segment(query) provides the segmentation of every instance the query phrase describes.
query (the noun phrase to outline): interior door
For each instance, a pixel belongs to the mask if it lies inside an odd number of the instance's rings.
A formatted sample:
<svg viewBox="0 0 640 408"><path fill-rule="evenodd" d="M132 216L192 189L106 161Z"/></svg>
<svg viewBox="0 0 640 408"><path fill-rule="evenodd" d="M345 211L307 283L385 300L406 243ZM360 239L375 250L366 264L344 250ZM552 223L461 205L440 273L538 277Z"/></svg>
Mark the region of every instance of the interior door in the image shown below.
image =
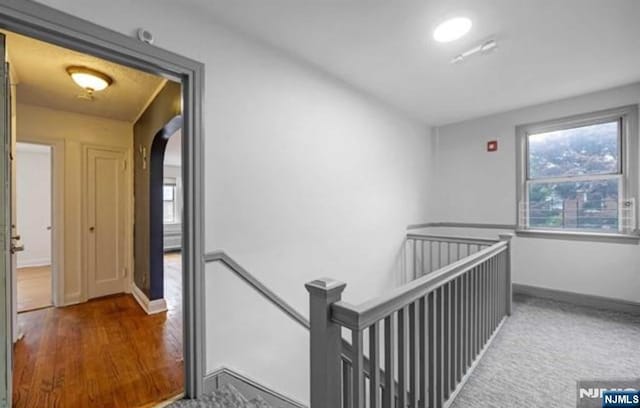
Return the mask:
<svg viewBox="0 0 640 408"><path fill-rule="evenodd" d="M124 292L126 271L125 266L125 223L126 219L125 208L126 197L125 170L125 152L94 148L88 148L87 153L87 181L88 267L88 297L92 298Z"/></svg>
<svg viewBox="0 0 640 408"><path fill-rule="evenodd" d="M3 298L0 302L0 339L2 343L0 353L0 406L11 406L11 379L12 357L12 306L13 302L11 264L12 266L11 193L11 169L12 165L11 152L12 142L10 125L9 80L8 67L6 63L6 48L4 35L0 34L0 135L1 139L0 144L0 241L1 248L0 253L0 293Z"/></svg>

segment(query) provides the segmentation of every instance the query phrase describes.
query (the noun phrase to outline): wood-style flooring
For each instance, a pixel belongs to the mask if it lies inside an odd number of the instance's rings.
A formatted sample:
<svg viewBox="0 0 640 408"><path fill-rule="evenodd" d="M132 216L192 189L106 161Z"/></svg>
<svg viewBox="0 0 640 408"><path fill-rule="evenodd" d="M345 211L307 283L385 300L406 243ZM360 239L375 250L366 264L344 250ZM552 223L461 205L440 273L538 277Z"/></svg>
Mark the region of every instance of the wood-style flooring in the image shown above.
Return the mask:
<svg viewBox="0 0 640 408"><path fill-rule="evenodd" d="M39 266L37 267L26 267L17 269L17 311L22 312L47 307L52 305L52 301L51 266Z"/></svg>
<svg viewBox="0 0 640 408"><path fill-rule="evenodd" d="M19 324L24 336L14 347L13 393L14 407L46 408L51 407L148 407L184 392L184 372L182 330L181 254L170 254L165 257L166 297L169 311L148 316L130 295L115 295L64 308L49 308L18 314Z"/></svg>

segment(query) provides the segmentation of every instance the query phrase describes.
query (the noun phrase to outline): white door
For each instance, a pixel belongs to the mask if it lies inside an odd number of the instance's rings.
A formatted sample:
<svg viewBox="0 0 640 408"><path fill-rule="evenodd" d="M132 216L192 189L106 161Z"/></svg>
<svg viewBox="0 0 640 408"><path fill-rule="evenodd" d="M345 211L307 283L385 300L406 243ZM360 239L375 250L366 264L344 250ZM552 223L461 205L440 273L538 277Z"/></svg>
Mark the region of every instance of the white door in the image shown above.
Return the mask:
<svg viewBox="0 0 640 408"><path fill-rule="evenodd" d="M126 195L125 172L125 156L123 152L94 148L88 148L87 153L87 235L88 251L87 255L88 277L88 297L92 298L124 292L125 288L125 232L125 207Z"/></svg>

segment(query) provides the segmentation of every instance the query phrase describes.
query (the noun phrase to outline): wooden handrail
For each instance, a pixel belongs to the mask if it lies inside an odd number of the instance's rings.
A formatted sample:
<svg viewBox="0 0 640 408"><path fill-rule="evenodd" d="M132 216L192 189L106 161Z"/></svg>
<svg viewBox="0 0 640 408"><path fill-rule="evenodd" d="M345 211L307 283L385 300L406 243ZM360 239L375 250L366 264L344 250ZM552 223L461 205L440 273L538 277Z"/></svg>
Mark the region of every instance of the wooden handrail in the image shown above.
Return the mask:
<svg viewBox="0 0 640 408"><path fill-rule="evenodd" d="M354 330L361 330L382 319L394 312L417 300L426 294L443 285L499 253L507 250L509 242L499 241L491 246L440 269L432 274L426 275L400 287L391 290L379 297L365 302L359 305L354 305L341 301L332 304L332 321L344 327Z"/></svg>
<svg viewBox="0 0 640 408"><path fill-rule="evenodd" d="M412 233L407 235L407 239L423 240L428 241L434 241L456 243L471 244L490 245L494 244L500 240L495 240L483 238L477 238L473 237L471 238L455 236L448 236L425 234L418 234Z"/></svg>
<svg viewBox="0 0 640 408"><path fill-rule="evenodd" d="M218 261L224 264L233 272L247 283L269 301L290 317L293 320L305 328L310 329L310 321L274 292L257 279L243 267L227 254L223 251L215 251L205 254L204 259L206 263L214 262Z"/></svg>

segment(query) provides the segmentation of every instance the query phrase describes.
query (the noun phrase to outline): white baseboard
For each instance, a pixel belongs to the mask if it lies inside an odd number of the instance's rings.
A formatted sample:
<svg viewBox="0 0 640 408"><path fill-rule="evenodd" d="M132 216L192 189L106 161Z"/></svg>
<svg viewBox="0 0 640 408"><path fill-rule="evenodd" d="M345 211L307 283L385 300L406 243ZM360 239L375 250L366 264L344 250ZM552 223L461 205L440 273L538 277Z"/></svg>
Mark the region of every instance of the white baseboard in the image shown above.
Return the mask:
<svg viewBox="0 0 640 408"><path fill-rule="evenodd" d="M72 305L81 303L86 302L87 299L83 299L80 292L76 292L76 293L69 294L65 294L64 298L64 302L61 306L70 306Z"/></svg>
<svg viewBox="0 0 640 408"><path fill-rule="evenodd" d="M164 298L150 301L146 295L134 283L132 286L132 294L136 300L143 309L147 314L155 314L163 312L167 310L167 306L166 302Z"/></svg>
<svg viewBox="0 0 640 408"><path fill-rule="evenodd" d="M39 259L29 259L25 260L23 259L19 259L17 263L17 268L37 267L46 266L51 266L51 258L41 258Z"/></svg>

